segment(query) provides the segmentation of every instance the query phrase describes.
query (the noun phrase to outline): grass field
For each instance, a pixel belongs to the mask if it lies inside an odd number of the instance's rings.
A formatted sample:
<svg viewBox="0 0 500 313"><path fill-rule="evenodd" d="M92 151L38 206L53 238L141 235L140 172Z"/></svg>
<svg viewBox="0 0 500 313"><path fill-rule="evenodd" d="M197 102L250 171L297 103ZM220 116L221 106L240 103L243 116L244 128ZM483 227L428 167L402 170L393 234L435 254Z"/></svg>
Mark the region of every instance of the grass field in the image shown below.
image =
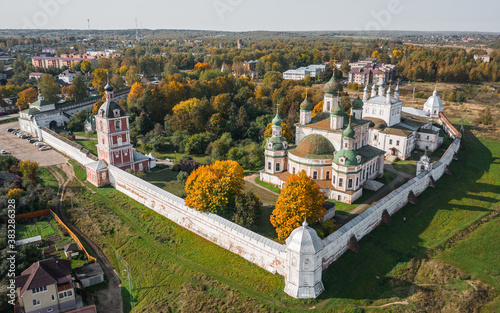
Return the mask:
<svg viewBox="0 0 500 313"><path fill-rule="evenodd" d="M0 125L3 124L5 124L13 122L18 121L18 117L10 117L12 118L1 119L0 121Z"/></svg>
<svg viewBox="0 0 500 313"><path fill-rule="evenodd" d="M37 177L38 181L41 185L53 188L57 190L59 185L57 181L50 171L43 167L38 167Z"/></svg>
<svg viewBox="0 0 500 313"><path fill-rule="evenodd" d="M87 137L87 133L85 132L75 132L74 135L76 136ZM97 133L94 132L90 137L91 138L97 138Z"/></svg>
<svg viewBox="0 0 500 313"><path fill-rule="evenodd" d="M392 225L382 224L360 241L361 250L358 254L348 251L322 273L326 290L316 300L295 300L283 294L283 277L269 273L260 268L182 228L109 187L97 189L96 195L82 189L77 195L98 225L85 222L84 215L77 211L70 212L74 222L96 242L100 243L119 273L124 276L111 251L106 248L102 238L93 234L96 226L102 227L104 235L131 267L133 283L134 312L169 310L176 311L230 311L239 312L284 311L289 312L309 310L316 312L334 312L339 309L349 312L356 306L377 305L404 299L410 301L410 305L386 308L390 310L413 312L423 308L430 311L466 312L465 304L478 305L487 300L468 283L469 275L493 286L497 286L499 269L497 240L498 225L490 221L450 248L446 248L446 243L461 231L488 214L499 201L500 143L495 141L478 140L468 131L465 137L466 149L459 152L459 161L454 161L450 166L453 176L444 175L437 183L437 189L430 188L418 197L418 205L407 205L394 215ZM474 255L490 241L491 250L474 259ZM485 306L493 313L498 306L493 302ZM164 177L150 176L148 180L152 182ZM433 286L427 287L419 285L424 281ZM151 174L168 176L163 171ZM368 312L381 310L365 308ZM126 290L124 304L128 300ZM170 172L170 181L175 180ZM266 197L268 203L274 201ZM455 257L465 253L462 258Z"/></svg>
<svg viewBox="0 0 500 313"><path fill-rule="evenodd" d="M384 184L387 184L396 178L398 176L394 173L386 170L384 170L384 176L380 178L375 179L375 180ZM365 192L365 191L366 190L362 191Z"/></svg>
<svg viewBox="0 0 500 313"><path fill-rule="evenodd" d="M255 179L255 182L260 185L276 193L280 194L281 190L275 185L261 181L259 176L258 175Z"/></svg>
<svg viewBox="0 0 500 313"><path fill-rule="evenodd" d="M73 167L77 178L82 181L85 181L87 176L86 171L79 163L75 161L70 159L69 162Z"/></svg>
<svg viewBox="0 0 500 313"><path fill-rule="evenodd" d="M93 154L97 156L97 149L96 144L98 143L94 140L77 139L74 141L81 145L88 150Z"/></svg>
<svg viewBox="0 0 500 313"><path fill-rule="evenodd" d="M147 173L145 180L153 184L158 187L163 189L180 197L185 198L186 194L184 188L184 184L177 181L177 176L179 172L176 172L169 169L163 169L163 170Z"/></svg>

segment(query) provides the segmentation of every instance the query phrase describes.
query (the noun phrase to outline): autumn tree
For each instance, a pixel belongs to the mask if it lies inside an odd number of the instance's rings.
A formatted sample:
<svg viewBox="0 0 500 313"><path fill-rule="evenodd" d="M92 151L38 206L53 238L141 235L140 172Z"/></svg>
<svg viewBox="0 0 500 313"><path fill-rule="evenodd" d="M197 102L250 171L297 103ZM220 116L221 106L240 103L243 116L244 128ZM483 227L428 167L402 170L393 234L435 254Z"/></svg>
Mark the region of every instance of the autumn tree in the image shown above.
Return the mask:
<svg viewBox="0 0 500 313"><path fill-rule="evenodd" d="M292 134L291 134L287 125L285 124L287 123L282 122L281 127L282 125L282 136L286 138L287 140L287 141L291 142L292 138ZM269 123L266 128L264 134L264 138L268 138L272 136L272 129L273 123Z"/></svg>
<svg viewBox="0 0 500 313"><path fill-rule="evenodd" d="M68 86L62 87L61 91L63 96L64 96L66 101L72 101L76 100L77 96L77 91L75 86L74 85L70 85Z"/></svg>
<svg viewBox="0 0 500 313"><path fill-rule="evenodd" d="M19 165L20 172L22 173L23 179L27 179L32 181L36 186L37 182L37 175L38 163L33 161L27 160L25 161L21 161Z"/></svg>
<svg viewBox="0 0 500 313"><path fill-rule="evenodd" d="M192 172L187 180L185 188L187 194L186 201L186 205L193 207L197 210L205 212L209 212L225 216L230 216L234 210L235 200L237 196L242 195L242 191L244 186L244 172L242 167L235 161L217 161L210 165L202 166Z"/></svg>
<svg viewBox="0 0 500 313"><path fill-rule="evenodd" d="M88 73L92 70L92 66L90 61L88 60L83 60L80 64L80 69L84 74Z"/></svg>
<svg viewBox="0 0 500 313"><path fill-rule="evenodd" d="M207 63L205 63L199 62L195 64L194 69L195 71L199 72L210 69L210 65Z"/></svg>
<svg viewBox="0 0 500 313"><path fill-rule="evenodd" d="M323 110L324 100L321 100L313 109L312 113L312 117L314 117L319 114L323 112Z"/></svg>
<svg viewBox="0 0 500 313"><path fill-rule="evenodd" d="M108 77L108 73L106 69L99 68L99 69L94 70L92 73L92 84L95 89L100 93L104 92L104 86L106 85Z"/></svg>
<svg viewBox="0 0 500 313"><path fill-rule="evenodd" d="M125 75L125 80L128 86L132 86L135 83L140 82L140 74L138 69L137 66L130 66Z"/></svg>
<svg viewBox="0 0 500 313"><path fill-rule="evenodd" d="M37 88L31 87L22 91L18 93L19 99L18 97L17 105L19 106L20 110L24 110L28 108L29 104L32 103L37 100L38 93L36 89Z"/></svg>
<svg viewBox="0 0 500 313"><path fill-rule="evenodd" d="M61 90L59 86L55 81L51 74L46 74L41 77L39 82L38 85L45 100L54 103L58 103L59 99L58 95L60 94Z"/></svg>
<svg viewBox="0 0 500 313"><path fill-rule="evenodd" d="M311 223L315 222L323 216L325 211L322 205L324 198L324 193L320 191L319 187L312 179L308 177L304 170L297 174L292 174L288 179L278 198L277 202L270 219L272 224L276 229L279 240L285 240L293 230L301 225L306 219Z"/></svg>
<svg viewBox="0 0 500 313"><path fill-rule="evenodd" d="M137 102L139 98L141 98L144 91L144 86L142 83L138 82L137 82L133 84L128 95L127 102L129 106L129 107L135 105Z"/></svg>
<svg viewBox="0 0 500 313"><path fill-rule="evenodd" d="M23 189L19 188L11 188L6 195L8 198L18 200L23 196L25 192Z"/></svg>

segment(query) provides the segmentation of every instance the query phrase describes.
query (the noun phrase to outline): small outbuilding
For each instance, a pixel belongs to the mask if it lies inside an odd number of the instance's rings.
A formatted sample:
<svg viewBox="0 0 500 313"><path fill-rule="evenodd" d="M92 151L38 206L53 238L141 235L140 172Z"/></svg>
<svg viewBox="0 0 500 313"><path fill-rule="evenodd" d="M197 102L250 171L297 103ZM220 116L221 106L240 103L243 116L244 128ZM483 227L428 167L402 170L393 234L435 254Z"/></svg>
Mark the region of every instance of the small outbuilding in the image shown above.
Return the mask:
<svg viewBox="0 0 500 313"><path fill-rule="evenodd" d="M72 243L65 246L64 247L64 252L66 256L67 257L69 258L74 256L78 256L79 254L79 248L77 244L76 243Z"/></svg>
<svg viewBox="0 0 500 313"><path fill-rule="evenodd" d="M88 264L80 267L75 268L74 271L78 280L82 283L83 287L87 287L95 285L100 283L104 281L104 273L99 263Z"/></svg>

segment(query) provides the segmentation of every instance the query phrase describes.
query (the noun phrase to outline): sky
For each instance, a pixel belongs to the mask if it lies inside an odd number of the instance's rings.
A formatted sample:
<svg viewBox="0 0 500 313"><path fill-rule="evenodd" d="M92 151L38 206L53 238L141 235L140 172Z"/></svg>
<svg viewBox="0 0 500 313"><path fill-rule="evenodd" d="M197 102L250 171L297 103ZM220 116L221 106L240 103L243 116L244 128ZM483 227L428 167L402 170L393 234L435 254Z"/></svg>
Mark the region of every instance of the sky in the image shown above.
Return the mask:
<svg viewBox="0 0 500 313"><path fill-rule="evenodd" d="M267 30L273 31L352 30L405 30L428 31L475 31L500 32L500 20L497 15L500 10L500 1L496 0L358 0L300 0L137 0L101 1L93 0L80 1L70 0L0 0L0 7L2 14L0 20L0 29L87 29L87 19L90 19L91 29L135 29L137 19L139 28L152 29L182 29L240 31Z"/></svg>

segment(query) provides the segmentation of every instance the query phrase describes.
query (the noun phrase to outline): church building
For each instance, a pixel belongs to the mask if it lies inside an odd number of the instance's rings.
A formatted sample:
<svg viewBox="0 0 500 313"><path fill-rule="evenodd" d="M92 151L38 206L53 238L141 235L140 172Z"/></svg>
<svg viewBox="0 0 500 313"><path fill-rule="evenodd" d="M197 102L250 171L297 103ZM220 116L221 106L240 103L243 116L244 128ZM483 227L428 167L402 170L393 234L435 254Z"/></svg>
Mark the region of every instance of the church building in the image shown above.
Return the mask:
<svg viewBox="0 0 500 313"><path fill-rule="evenodd" d="M403 112L403 103L399 98L399 85L395 88L393 97L390 86L387 90L382 86L372 86L371 96L366 85L362 99L358 96L354 101L351 108L351 114L347 114L342 107L339 94L343 89L342 85L333 78L324 86L325 95L322 112L312 118L313 106L306 97L300 106L300 120L296 127L296 145L290 145L282 135L282 121L278 112L272 122L272 136L266 139L265 152L265 168L260 174L261 181L271 183L282 188L290 175L305 171L318 185L328 198L341 202L352 203L362 195L363 186L378 189L382 184L372 181L384 174L384 158L391 155L404 160L409 157L415 148L431 151L436 150L442 142L438 128L432 125L432 119L423 111L416 115Z"/></svg>

